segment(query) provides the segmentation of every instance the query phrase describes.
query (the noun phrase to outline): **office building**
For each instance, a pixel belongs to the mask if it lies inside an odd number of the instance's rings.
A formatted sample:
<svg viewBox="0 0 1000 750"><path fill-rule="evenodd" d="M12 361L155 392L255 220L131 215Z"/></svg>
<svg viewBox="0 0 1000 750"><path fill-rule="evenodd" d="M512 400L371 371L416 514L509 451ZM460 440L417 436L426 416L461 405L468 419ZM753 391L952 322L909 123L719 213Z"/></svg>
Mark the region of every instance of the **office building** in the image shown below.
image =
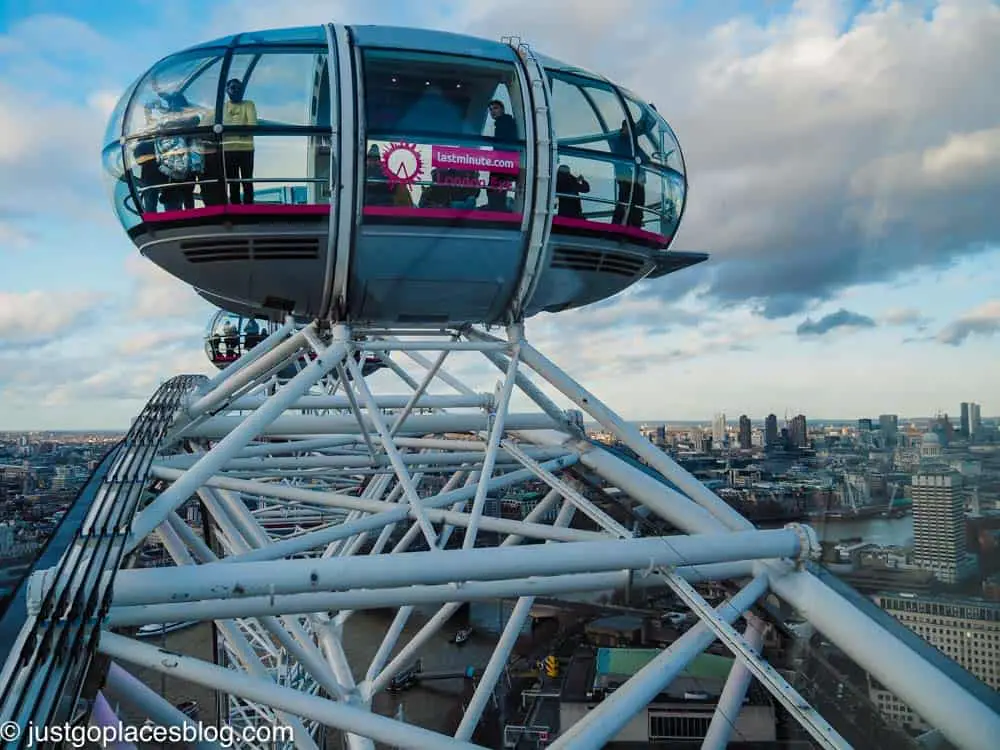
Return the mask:
<svg viewBox="0 0 1000 750"><path fill-rule="evenodd" d="M713 443L717 449L724 447L725 440L727 433L727 425L725 412L716 415L713 421L712 433Z"/></svg>
<svg viewBox="0 0 1000 750"><path fill-rule="evenodd" d="M879 430L883 447L890 448L895 447L897 443L898 427L898 416L894 414L884 414L879 416Z"/></svg>
<svg viewBox="0 0 1000 750"><path fill-rule="evenodd" d="M973 434L970 428L970 404L967 402L962 402L960 406L960 434L962 438L967 439Z"/></svg>
<svg viewBox="0 0 1000 750"><path fill-rule="evenodd" d="M766 447L773 447L777 445L779 440L779 435L777 423L777 418L775 414L769 414L765 421L765 434L764 439Z"/></svg>
<svg viewBox="0 0 1000 750"><path fill-rule="evenodd" d="M964 580L976 570L975 558L967 553L963 490L963 478L960 474L945 471L920 473L913 476L911 490L913 504L914 562L920 567L931 572L944 583L954 584Z"/></svg>
<svg viewBox="0 0 1000 750"><path fill-rule="evenodd" d="M919 596L912 593L880 594L873 598L879 606L992 689L1000 690L1000 603L980 599ZM909 707L880 685L873 684L870 690L871 698L886 717L912 729L925 730L929 728Z"/></svg>
<svg viewBox="0 0 1000 750"><path fill-rule="evenodd" d="M745 414L740 416L739 421L739 446L741 450L750 450L752 447L752 431L750 418Z"/></svg>
<svg viewBox="0 0 1000 750"><path fill-rule="evenodd" d="M791 420L789 431L789 438L791 446L796 447L808 447L808 438L806 417L800 413Z"/></svg>

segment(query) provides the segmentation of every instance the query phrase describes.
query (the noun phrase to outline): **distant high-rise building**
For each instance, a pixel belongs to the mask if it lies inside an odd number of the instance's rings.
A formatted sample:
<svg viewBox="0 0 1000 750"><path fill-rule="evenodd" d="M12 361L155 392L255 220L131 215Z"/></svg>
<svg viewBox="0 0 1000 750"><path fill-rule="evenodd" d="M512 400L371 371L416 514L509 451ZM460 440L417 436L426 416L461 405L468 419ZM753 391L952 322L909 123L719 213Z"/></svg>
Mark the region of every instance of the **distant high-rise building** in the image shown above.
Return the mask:
<svg viewBox="0 0 1000 750"><path fill-rule="evenodd" d="M948 446L954 437L954 429L947 413L937 415L932 427L932 432L936 433L941 441L942 445Z"/></svg>
<svg viewBox="0 0 1000 750"><path fill-rule="evenodd" d="M967 553L964 501L961 491L963 478L960 474L951 472L928 472L913 475L911 489L913 505L914 561L920 567L930 571L943 582L953 584L962 581L975 571L975 559Z"/></svg>
<svg viewBox="0 0 1000 750"><path fill-rule="evenodd" d="M666 429L665 425L657 425L655 432L656 444L662 446L666 444Z"/></svg>
<svg viewBox="0 0 1000 750"><path fill-rule="evenodd" d="M962 402L960 406L960 433L961 437L968 439L972 433L970 429L970 404L967 402Z"/></svg>
<svg viewBox="0 0 1000 750"><path fill-rule="evenodd" d="M772 447L777 445L779 436L778 429L777 419L776 415L772 413L767 416L765 422L765 436L764 441L766 447Z"/></svg>
<svg viewBox="0 0 1000 750"><path fill-rule="evenodd" d="M882 440L883 447L891 448L895 447L897 443L898 431L898 416L894 414L883 414L879 416L879 430Z"/></svg>
<svg viewBox="0 0 1000 750"><path fill-rule="evenodd" d="M981 406L977 403L970 403L970 427L971 435L974 436L982 429L981 411Z"/></svg>
<svg viewBox="0 0 1000 750"><path fill-rule="evenodd" d="M750 418L745 414L740 416L739 421L739 447L743 450L748 450L752 448L752 431Z"/></svg>
<svg viewBox="0 0 1000 750"><path fill-rule="evenodd" d="M795 447L808 447L808 438L806 417L801 414L794 416L790 424L789 437L791 445Z"/></svg>
<svg viewBox="0 0 1000 750"><path fill-rule="evenodd" d="M712 436L715 447L720 448L723 446L727 432L727 425L725 412L716 415L713 421Z"/></svg>
<svg viewBox="0 0 1000 750"><path fill-rule="evenodd" d="M858 432L872 432L873 428L873 421L869 418L862 418L858 420Z"/></svg>

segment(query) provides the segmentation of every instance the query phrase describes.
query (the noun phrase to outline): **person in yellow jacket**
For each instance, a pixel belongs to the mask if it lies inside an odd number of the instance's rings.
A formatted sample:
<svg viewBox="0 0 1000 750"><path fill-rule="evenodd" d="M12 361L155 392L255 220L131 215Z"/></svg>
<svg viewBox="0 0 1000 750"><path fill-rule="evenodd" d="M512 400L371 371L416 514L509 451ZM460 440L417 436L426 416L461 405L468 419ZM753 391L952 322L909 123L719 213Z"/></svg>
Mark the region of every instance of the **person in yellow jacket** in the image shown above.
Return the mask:
<svg viewBox="0 0 1000 750"><path fill-rule="evenodd" d="M254 200L254 191L252 182L254 165L254 136L247 133L230 133L224 131L223 144L225 156L225 169L229 187L230 202L234 204L252 204ZM256 126L258 122L256 107L253 101L243 99L245 85L238 79L230 79L225 86L229 99L224 105L223 126Z"/></svg>

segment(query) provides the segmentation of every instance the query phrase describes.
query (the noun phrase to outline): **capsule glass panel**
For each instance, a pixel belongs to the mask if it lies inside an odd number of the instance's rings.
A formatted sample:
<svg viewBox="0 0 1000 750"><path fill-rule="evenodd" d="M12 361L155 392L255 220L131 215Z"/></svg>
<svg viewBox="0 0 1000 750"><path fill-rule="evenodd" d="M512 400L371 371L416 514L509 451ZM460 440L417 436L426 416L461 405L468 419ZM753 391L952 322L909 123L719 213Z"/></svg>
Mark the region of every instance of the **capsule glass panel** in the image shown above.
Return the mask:
<svg viewBox="0 0 1000 750"><path fill-rule="evenodd" d="M313 127L330 128L330 85L327 62L327 47L302 49L284 49L246 50L241 48L232 56L226 76L222 123L228 128L241 125L252 125L264 128ZM250 108L254 115L252 124L246 121Z"/></svg>
<svg viewBox="0 0 1000 750"><path fill-rule="evenodd" d="M250 32L240 34L237 41L239 45L256 44L324 44L326 40L326 26L316 26L295 27L282 29L273 29Z"/></svg>
<svg viewBox="0 0 1000 750"><path fill-rule="evenodd" d="M165 133L157 137L131 139L125 143L125 163L133 181L133 187L142 214L182 210L218 205L225 202L224 186L222 180L221 139L212 132L202 131L194 134L177 132Z"/></svg>
<svg viewBox="0 0 1000 750"><path fill-rule="evenodd" d="M126 229L130 229L141 222L141 216L128 181L122 153L122 147L117 142L105 147L102 153L103 176L120 222Z"/></svg>
<svg viewBox="0 0 1000 750"><path fill-rule="evenodd" d="M216 103L224 49L182 53L166 59L155 66L139 85L132 100L126 120L126 136L134 136L201 127L210 128L216 121Z"/></svg>
<svg viewBox="0 0 1000 750"><path fill-rule="evenodd" d="M585 228L581 221L641 228L643 224L644 187L638 176L635 162L636 150L628 116L616 91L607 83L583 76L548 70L552 94L552 115L560 166L556 172L557 211L553 226L555 231Z"/></svg>
<svg viewBox="0 0 1000 750"><path fill-rule="evenodd" d="M643 102L627 92L623 91L633 123L633 129L637 138L638 149L642 158L683 175L685 171L681 150L675 135L670 127L651 105Z"/></svg>
<svg viewBox="0 0 1000 750"><path fill-rule="evenodd" d="M436 218L458 210L464 218L519 222L523 203L524 179L524 116L516 69L513 64L465 57L400 51L368 50L364 53L364 80L367 132L365 171L365 216Z"/></svg>
<svg viewBox="0 0 1000 750"><path fill-rule="evenodd" d="M329 173L330 151L330 137L318 135L282 135L262 134L251 137L251 148L235 150L227 143L225 150L225 174L229 204L305 205L330 203Z"/></svg>
<svg viewBox="0 0 1000 750"><path fill-rule="evenodd" d="M616 173L619 167L611 157L580 156L561 151L556 172L556 216L562 219L582 220L610 224L615 213L618 195Z"/></svg>
<svg viewBox="0 0 1000 750"><path fill-rule="evenodd" d="M645 230L666 238L671 238L676 230L683 201L683 180L679 174L670 170L644 166L639 173L639 182L641 193L637 196L636 205L638 212L635 216L636 225Z"/></svg>
<svg viewBox="0 0 1000 750"><path fill-rule="evenodd" d="M117 144L124 135L124 123L126 110L136 88L144 76L141 76L130 84L118 101L109 119L104 136L103 145L107 146L113 143Z"/></svg>
<svg viewBox="0 0 1000 750"><path fill-rule="evenodd" d="M617 158L631 161L633 154L632 145L627 135L622 136L622 124L627 119L625 111L611 86L602 82L582 77L549 71L550 84L552 93L552 120L559 148L576 148L613 154Z"/></svg>

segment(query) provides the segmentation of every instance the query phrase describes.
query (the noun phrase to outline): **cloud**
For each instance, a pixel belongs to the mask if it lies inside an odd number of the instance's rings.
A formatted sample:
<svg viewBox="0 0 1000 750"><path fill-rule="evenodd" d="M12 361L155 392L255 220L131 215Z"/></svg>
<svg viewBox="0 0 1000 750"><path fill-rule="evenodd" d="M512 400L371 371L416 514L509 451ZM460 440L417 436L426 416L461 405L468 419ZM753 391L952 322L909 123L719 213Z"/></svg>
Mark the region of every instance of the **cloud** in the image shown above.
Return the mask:
<svg viewBox="0 0 1000 750"><path fill-rule="evenodd" d="M82 292L72 293L49 292L36 290L25 293L12 293L0 292L0 339L6 343L36 346L79 330L81 323L89 323L98 307L100 298L94 294Z"/></svg>
<svg viewBox="0 0 1000 750"><path fill-rule="evenodd" d="M133 357L137 355L144 355L151 352L175 351L181 348L197 350L203 339L203 327L182 326L177 328L165 329L143 329L131 331L120 339L115 349L116 353L123 357Z"/></svg>
<svg viewBox="0 0 1000 750"><path fill-rule="evenodd" d="M206 324L213 309L194 292L193 288L169 274L148 260L136 254L126 256L125 267L126 273L133 279L133 285L127 314L131 319L142 320L164 320L178 318L192 320L202 316Z"/></svg>
<svg viewBox="0 0 1000 750"><path fill-rule="evenodd" d="M989 301L966 313L946 326L937 334L936 339L941 343L953 346L960 346L969 336L976 335L988 337L1000 331L1000 299Z"/></svg>
<svg viewBox="0 0 1000 750"><path fill-rule="evenodd" d="M28 231L14 224L9 218L5 219L2 211L0 211L0 252L13 250L20 251L29 247L32 240L32 234Z"/></svg>
<svg viewBox="0 0 1000 750"><path fill-rule="evenodd" d="M849 329L874 328L877 324L871 317L841 308L837 311L824 316L817 321L807 318L796 329L796 334L800 336L822 336L836 329Z"/></svg>
<svg viewBox="0 0 1000 750"><path fill-rule="evenodd" d="M894 308L884 312L880 318L883 324L893 326L917 326L920 330L930 321L920 311L914 308Z"/></svg>
<svg viewBox="0 0 1000 750"><path fill-rule="evenodd" d="M537 3L476 4L465 17L471 30L489 35L514 25L541 50L604 73L654 101L679 134L690 172L691 198L677 242L679 247L712 252L711 295L725 303L754 302L766 317L783 317L803 311L811 301L832 299L844 287L889 279L909 268L940 264L1000 239L1000 215L990 208L1000 196L1000 171L992 168L993 129L1000 115L990 71L1000 68L1000 9L994 3L970 1L937 3L929 14L919 4L881 3L849 20L846 3L798 3L790 14L759 22L737 17L696 35L682 16L666 28L650 17L659 11L653 3L632 2L608 19L586 19L556 4L537 9Z"/></svg>

